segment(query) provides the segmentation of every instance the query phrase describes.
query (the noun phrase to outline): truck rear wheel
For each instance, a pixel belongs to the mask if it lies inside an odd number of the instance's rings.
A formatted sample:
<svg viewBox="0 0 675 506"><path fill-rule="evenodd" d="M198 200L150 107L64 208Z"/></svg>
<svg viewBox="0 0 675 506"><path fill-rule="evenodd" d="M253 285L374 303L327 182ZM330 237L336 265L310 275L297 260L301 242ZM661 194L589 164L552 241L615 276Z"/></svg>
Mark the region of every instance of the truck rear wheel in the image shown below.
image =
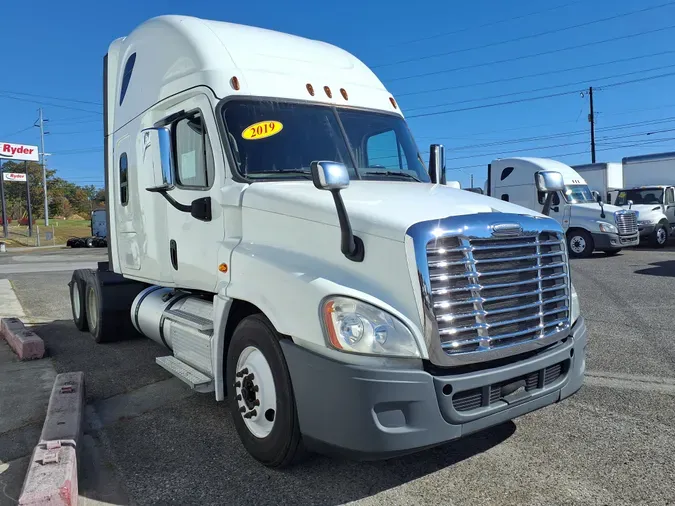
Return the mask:
<svg viewBox="0 0 675 506"><path fill-rule="evenodd" d="M569 255L573 258L586 258L592 255L594 248L594 243L591 234L582 229L575 229L567 233L567 238Z"/></svg>
<svg viewBox="0 0 675 506"><path fill-rule="evenodd" d="M244 318L235 329L229 347L227 358L226 379L228 400L237 432L245 448L253 457L266 466L279 468L291 465L304 454L294 396L288 368L279 343L280 336L266 317L256 314Z"/></svg>
<svg viewBox="0 0 675 506"><path fill-rule="evenodd" d="M74 323L77 329L81 331L85 331L88 329L88 325L86 315L86 309L85 300L87 271L83 270L76 270L73 273L69 286L72 315Z"/></svg>

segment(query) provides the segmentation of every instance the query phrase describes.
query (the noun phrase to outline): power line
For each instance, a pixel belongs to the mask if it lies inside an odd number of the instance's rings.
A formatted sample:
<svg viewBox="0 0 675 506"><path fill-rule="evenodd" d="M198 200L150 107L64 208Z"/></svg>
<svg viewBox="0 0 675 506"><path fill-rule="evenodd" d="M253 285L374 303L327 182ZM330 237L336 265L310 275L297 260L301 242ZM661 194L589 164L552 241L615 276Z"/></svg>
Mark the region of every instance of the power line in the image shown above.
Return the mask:
<svg viewBox="0 0 675 506"><path fill-rule="evenodd" d="M591 42L535 53L488 62L478 63L461 67L456 67L449 69L410 75L396 78L389 78L390 82L398 81L441 74L451 72L476 68L510 62L547 55L553 54L565 51L598 45L619 40L623 40L674 29L675 25L668 26L610 38L598 41Z"/></svg>
<svg viewBox="0 0 675 506"><path fill-rule="evenodd" d="M39 105L79 111L86 112L94 114L103 114L99 111L93 111L86 109L76 107L57 104L41 101L7 95L1 94L0 98L5 98L18 101L30 103L34 103Z"/></svg>
<svg viewBox="0 0 675 506"><path fill-rule="evenodd" d="M645 12L654 10L673 5L673 1L661 4L619 14L594 20L549 30L505 40L493 42L477 46L438 53L429 55L406 59L388 63L370 66L372 69L425 60L448 55L458 54L470 51L482 49L539 37L552 34L605 22Z"/></svg>
<svg viewBox="0 0 675 506"><path fill-rule="evenodd" d="M591 78L573 82L545 87L502 94L485 97L450 102L439 104L416 107L407 109L407 111L413 111L446 106L461 104L518 95L561 88L568 86L587 84L587 83L609 79L613 79L619 77L666 69L675 67L675 64L628 72L624 72L604 77ZM577 89L572 92L577 92Z"/></svg>
<svg viewBox="0 0 675 506"><path fill-rule="evenodd" d="M14 132L12 133L2 135L0 138L5 139L19 134L30 130L35 126L32 125L28 127Z"/></svg>
<svg viewBox="0 0 675 506"><path fill-rule="evenodd" d="M540 72L507 78L503 78L486 81L470 83L459 85L440 88L402 93L397 93L396 97L400 99L400 97L431 93L442 91L448 91L465 88L471 88L483 85L501 83L536 77L592 68L631 61L658 56L675 53L675 50L668 50L656 53L626 58L586 65L544 72Z"/></svg>
<svg viewBox="0 0 675 506"><path fill-rule="evenodd" d="M585 0L576 0L571 2L553 7L513 17L499 20L475 26L471 26L449 32L442 33L420 38L406 41L398 42L383 47L388 48L420 42L442 37L489 27L504 23L518 20L570 6L580 3L585 2Z"/></svg>
<svg viewBox="0 0 675 506"><path fill-rule="evenodd" d="M541 96L531 97L488 104L484 104L470 107L431 112L407 116L408 119L446 114L455 112L459 112L494 107L504 105L519 103L555 97L579 93L579 89L574 91L570 91L551 94ZM601 89L604 88L612 87L646 81L675 75L675 72L674 72L654 76L611 84L602 86Z"/></svg>
<svg viewBox="0 0 675 506"><path fill-rule="evenodd" d="M5 94L25 96L29 97L42 98L53 100L85 104L95 105L102 106L101 102L96 102L77 99L73 99L67 98L36 94L22 92L18 92L9 90L0 90L0 94Z"/></svg>

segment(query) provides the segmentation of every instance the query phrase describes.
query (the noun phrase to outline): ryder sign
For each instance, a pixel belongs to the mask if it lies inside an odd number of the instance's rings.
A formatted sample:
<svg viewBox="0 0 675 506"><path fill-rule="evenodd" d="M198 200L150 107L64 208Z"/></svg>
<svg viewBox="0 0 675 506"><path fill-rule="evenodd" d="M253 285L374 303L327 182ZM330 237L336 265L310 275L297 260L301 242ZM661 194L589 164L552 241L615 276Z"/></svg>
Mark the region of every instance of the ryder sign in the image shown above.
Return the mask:
<svg viewBox="0 0 675 506"><path fill-rule="evenodd" d="M24 173L3 173L3 180L6 181L20 181L25 182L27 179L27 175Z"/></svg>
<svg viewBox="0 0 675 506"><path fill-rule="evenodd" d="M21 161L39 161L39 151L37 146L0 142L0 159L7 159Z"/></svg>

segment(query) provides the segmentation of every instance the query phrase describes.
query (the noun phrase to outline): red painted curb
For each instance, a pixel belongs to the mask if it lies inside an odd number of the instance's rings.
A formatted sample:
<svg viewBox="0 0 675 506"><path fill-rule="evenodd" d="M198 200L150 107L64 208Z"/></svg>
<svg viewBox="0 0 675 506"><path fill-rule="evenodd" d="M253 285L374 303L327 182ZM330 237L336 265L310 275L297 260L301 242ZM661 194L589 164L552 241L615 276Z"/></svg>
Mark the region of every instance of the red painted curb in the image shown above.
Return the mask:
<svg viewBox="0 0 675 506"><path fill-rule="evenodd" d="M81 438L84 407L84 374L80 372L58 374L54 383L40 440L33 453L19 499L18 505L53 505L76 506L78 502L78 479L77 446Z"/></svg>
<svg viewBox="0 0 675 506"><path fill-rule="evenodd" d="M41 359L44 355L45 349L43 340L36 334L30 330L26 329L21 320L17 318L3 318L0 323L0 333L18 356L20 360Z"/></svg>

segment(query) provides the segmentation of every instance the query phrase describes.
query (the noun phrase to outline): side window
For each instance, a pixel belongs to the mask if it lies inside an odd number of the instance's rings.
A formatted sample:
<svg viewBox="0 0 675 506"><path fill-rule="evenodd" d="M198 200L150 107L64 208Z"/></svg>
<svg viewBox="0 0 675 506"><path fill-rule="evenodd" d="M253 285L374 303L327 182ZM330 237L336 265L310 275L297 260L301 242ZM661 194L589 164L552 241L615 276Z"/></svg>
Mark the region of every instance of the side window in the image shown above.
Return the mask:
<svg viewBox="0 0 675 506"><path fill-rule="evenodd" d="M133 53L128 59L126 64L124 70L121 87L120 98L120 105L122 104L128 88L133 70L136 58L136 53Z"/></svg>
<svg viewBox="0 0 675 506"><path fill-rule="evenodd" d="M126 153L122 153L119 160L120 182L120 199L121 205L126 206L128 203L128 159Z"/></svg>
<svg viewBox="0 0 675 506"><path fill-rule="evenodd" d="M502 194L501 196L501 200L508 202L509 202L509 195L507 194Z"/></svg>
<svg viewBox="0 0 675 506"><path fill-rule="evenodd" d="M174 127L174 142L176 154L176 181L178 186L196 189L203 189L208 188L212 185L214 178L214 160L210 142L201 113L178 120Z"/></svg>
<svg viewBox="0 0 675 506"><path fill-rule="evenodd" d="M366 152L367 166L370 168L382 168L396 170L407 170L408 167L405 155L398 141L396 134L394 130L390 130L368 137L366 144Z"/></svg>
<svg viewBox="0 0 675 506"><path fill-rule="evenodd" d="M673 188L669 188L666 190L665 201L665 205L671 205L675 204L675 191Z"/></svg>
<svg viewBox="0 0 675 506"><path fill-rule="evenodd" d="M538 200L539 204L543 205L545 204L546 196L545 192L538 192ZM557 206L560 205L560 199L558 193L559 192L555 192L553 196L552 203L553 206Z"/></svg>

